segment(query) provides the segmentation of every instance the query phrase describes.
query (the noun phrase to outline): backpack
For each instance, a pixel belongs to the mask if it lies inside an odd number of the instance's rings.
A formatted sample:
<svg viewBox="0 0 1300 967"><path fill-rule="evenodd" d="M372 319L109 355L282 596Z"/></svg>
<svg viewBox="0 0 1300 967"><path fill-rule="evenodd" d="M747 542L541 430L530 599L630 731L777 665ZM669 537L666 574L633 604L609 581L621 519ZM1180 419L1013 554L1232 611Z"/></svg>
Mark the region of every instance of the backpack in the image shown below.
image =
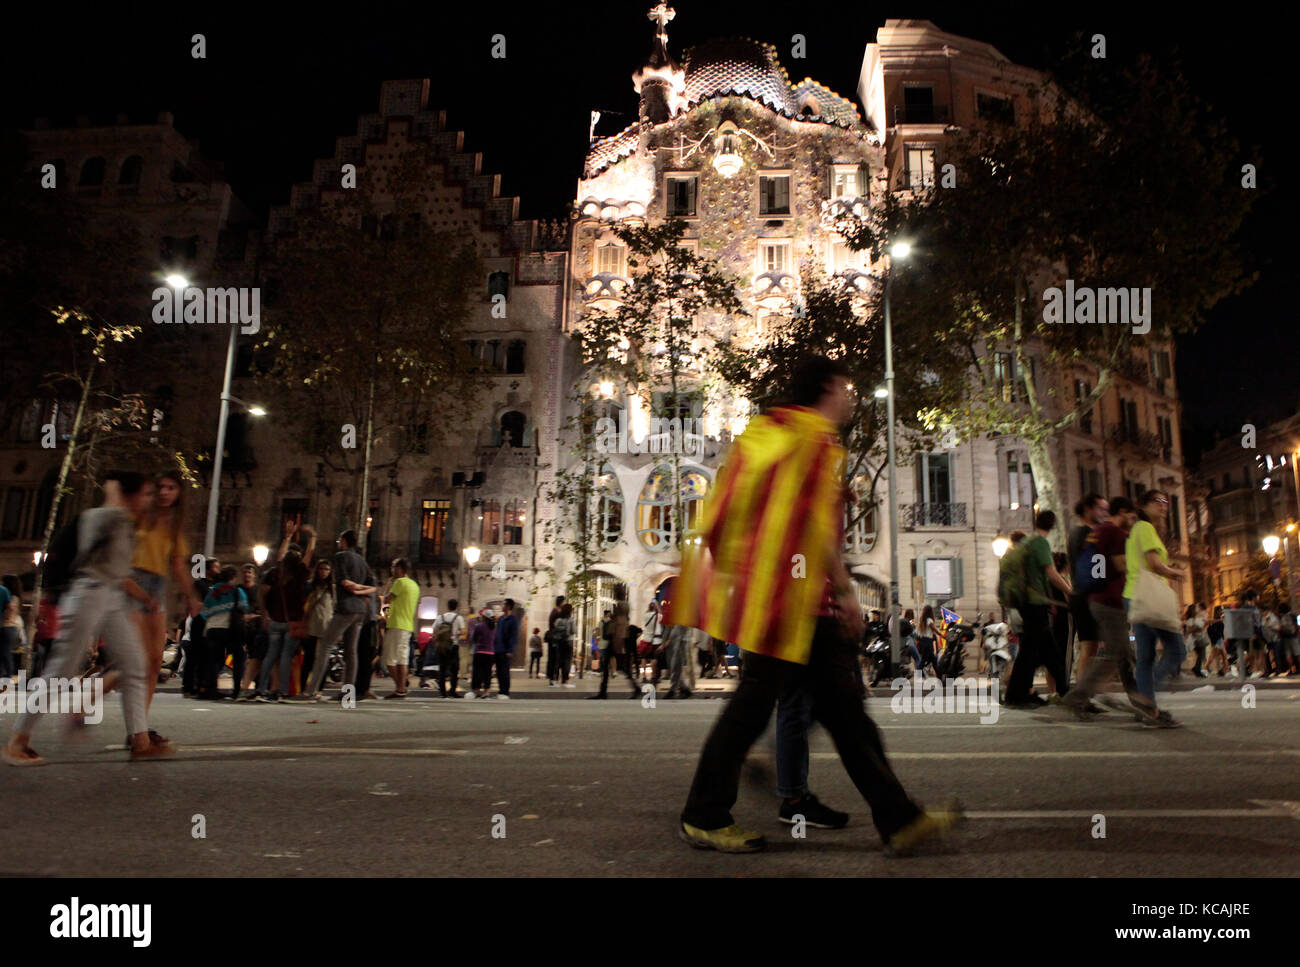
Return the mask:
<svg viewBox="0 0 1300 967"><path fill-rule="evenodd" d="M1094 577L1095 556L1099 554L1095 537L1097 532L1093 529L1089 531L1082 544L1078 555L1074 563L1073 585L1075 594L1089 594L1103 591L1108 581L1104 557L1101 577Z"/></svg>
<svg viewBox="0 0 1300 967"><path fill-rule="evenodd" d="M455 618L448 622L445 615L439 617L439 622L434 628L433 640L436 652L440 655L447 655L453 648L453 634Z"/></svg>
<svg viewBox="0 0 1300 967"><path fill-rule="evenodd" d="M77 557L78 517L62 528L52 538L47 555L42 566L42 594L48 594L53 602L59 599L71 583L75 574L74 566Z"/></svg>
<svg viewBox="0 0 1300 967"><path fill-rule="evenodd" d="M1028 540L1026 539L1009 549L1004 555L1000 563L997 591L997 600L1004 608L1020 610L1027 604L1027 586L1025 572L1025 564L1028 558Z"/></svg>

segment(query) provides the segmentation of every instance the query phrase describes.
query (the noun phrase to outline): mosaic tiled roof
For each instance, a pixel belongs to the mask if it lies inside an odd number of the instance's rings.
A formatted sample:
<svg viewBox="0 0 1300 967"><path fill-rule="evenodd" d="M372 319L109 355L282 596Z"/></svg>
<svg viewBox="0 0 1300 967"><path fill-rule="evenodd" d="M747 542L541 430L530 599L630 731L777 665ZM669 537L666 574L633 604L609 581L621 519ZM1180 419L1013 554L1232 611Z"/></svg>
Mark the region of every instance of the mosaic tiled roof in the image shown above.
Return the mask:
<svg viewBox="0 0 1300 967"><path fill-rule="evenodd" d="M858 113L851 102L811 79L806 79L797 85L792 84L772 45L745 38L728 38L708 41L697 45L687 53L685 68L685 97L692 105L715 95L749 96L788 117L851 126L861 123ZM817 106L813 115L800 114L808 94L815 99Z"/></svg>
<svg viewBox="0 0 1300 967"><path fill-rule="evenodd" d="M634 123L614 135L599 139L592 143L589 149L586 164L586 176L590 177L607 167L623 159L636 149L639 137L639 125Z"/></svg>

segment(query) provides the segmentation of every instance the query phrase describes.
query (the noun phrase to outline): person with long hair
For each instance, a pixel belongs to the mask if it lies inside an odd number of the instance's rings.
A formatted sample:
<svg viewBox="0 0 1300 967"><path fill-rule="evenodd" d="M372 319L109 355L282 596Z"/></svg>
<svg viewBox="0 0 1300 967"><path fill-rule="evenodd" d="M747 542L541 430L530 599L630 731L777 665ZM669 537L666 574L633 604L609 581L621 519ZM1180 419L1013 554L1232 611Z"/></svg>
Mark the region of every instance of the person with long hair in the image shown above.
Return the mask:
<svg viewBox="0 0 1300 967"><path fill-rule="evenodd" d="M935 644L938 637L938 631L934 616L934 608L927 604L923 609L919 623L916 628L917 649L919 654L919 660L917 664L917 671L923 675L925 667L936 668Z"/></svg>
<svg viewBox="0 0 1300 967"><path fill-rule="evenodd" d="M169 470L155 477L153 504L140 523L132 565L134 581L147 593L150 603L140 604L136 617L148 665L147 701L151 703L162 667L166 635L167 583L169 576L184 595L190 616L199 614L203 606L190 575L190 550L186 536L186 506L184 482L179 470Z"/></svg>
<svg viewBox="0 0 1300 967"><path fill-rule="evenodd" d="M1138 501L1138 520L1129 533L1126 543L1126 581L1124 589L1125 610L1130 611L1140 572L1151 571L1164 580L1184 580L1187 572L1169 566L1167 550L1160 535L1166 524L1169 507L1169 497L1161 490L1152 490L1145 493ZM1137 665L1135 673L1138 690L1150 703L1155 704L1155 688L1157 683L1177 672L1185 656L1184 640L1180 633L1134 621L1132 627L1136 647ZM1163 709L1154 716L1141 716L1141 722L1156 727L1176 727L1178 723ZM1157 639L1164 645L1164 653L1158 667L1155 660Z"/></svg>
<svg viewBox="0 0 1300 967"><path fill-rule="evenodd" d="M332 561L326 557L317 561L305 606L307 636L302 643L303 654L298 695L302 696L306 689L309 672L313 668L319 640L325 635L334 614L335 602L335 592Z"/></svg>
<svg viewBox="0 0 1300 967"><path fill-rule="evenodd" d="M305 618L305 606L309 573L301 550L297 544L290 544L280 559L264 578L261 593L268 620L268 646L257 683L255 700L272 703L289 694L293 659L300 646ZM278 663L279 678L272 687Z"/></svg>

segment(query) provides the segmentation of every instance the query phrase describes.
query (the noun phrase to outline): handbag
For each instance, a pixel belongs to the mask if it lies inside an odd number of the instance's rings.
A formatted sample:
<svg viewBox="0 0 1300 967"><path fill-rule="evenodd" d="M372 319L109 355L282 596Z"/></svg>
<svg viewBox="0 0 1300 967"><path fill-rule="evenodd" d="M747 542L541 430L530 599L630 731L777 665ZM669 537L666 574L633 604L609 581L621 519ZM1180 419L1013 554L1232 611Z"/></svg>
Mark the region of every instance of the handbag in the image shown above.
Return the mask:
<svg viewBox="0 0 1300 967"><path fill-rule="evenodd" d="M1177 633L1181 631L1178 600L1175 590L1151 570L1144 568L1139 572L1130 606L1129 619L1131 623L1144 625Z"/></svg>

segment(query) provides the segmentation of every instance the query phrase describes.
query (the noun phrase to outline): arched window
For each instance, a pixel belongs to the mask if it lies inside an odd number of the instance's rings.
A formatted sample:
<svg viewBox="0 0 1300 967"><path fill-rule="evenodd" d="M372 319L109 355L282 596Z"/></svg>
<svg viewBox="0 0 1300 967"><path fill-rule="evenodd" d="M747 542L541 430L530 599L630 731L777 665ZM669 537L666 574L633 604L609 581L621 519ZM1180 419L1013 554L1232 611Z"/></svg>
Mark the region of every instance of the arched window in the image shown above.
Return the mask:
<svg viewBox="0 0 1300 967"><path fill-rule="evenodd" d="M653 551L669 550L675 546L674 523L675 500L672 491L672 471L671 467L659 466L652 471L640 495L637 508L637 534L644 546ZM698 470L683 470L681 476L682 511L684 516L684 527L688 531L695 527L710 480Z"/></svg>
<svg viewBox="0 0 1300 967"><path fill-rule="evenodd" d="M845 501L843 525L844 531L843 551L867 553L872 551L876 543L878 532L878 506L866 507L870 500L869 489L866 478L859 476L851 482L852 491L857 498L855 502Z"/></svg>
<svg viewBox="0 0 1300 967"><path fill-rule="evenodd" d="M607 547L614 545L621 539L624 520L624 502L621 489L611 467L607 462L600 467L596 482L597 502L597 514L596 523L599 530L602 546Z"/></svg>
<svg viewBox="0 0 1300 967"><path fill-rule="evenodd" d="M514 340L509 343L506 352L505 370L507 374L522 374L525 370L525 359L526 343L522 340Z"/></svg>
<svg viewBox="0 0 1300 967"><path fill-rule="evenodd" d="M489 298L499 295L508 297L509 293L510 273L506 271L498 271L490 273L488 281Z"/></svg>
<svg viewBox="0 0 1300 967"><path fill-rule="evenodd" d="M143 160L140 155L134 155L127 158L122 164L119 175L118 184L124 186L139 185L142 176Z"/></svg>
<svg viewBox="0 0 1300 967"><path fill-rule="evenodd" d="M97 156L89 159L84 162L80 173L79 186L98 186L103 184L106 166L105 159Z"/></svg>
<svg viewBox="0 0 1300 967"><path fill-rule="evenodd" d="M516 411L510 411L502 415L500 423L501 437L501 444L513 447L522 447L526 445L525 429L526 425L526 418L523 413Z"/></svg>

